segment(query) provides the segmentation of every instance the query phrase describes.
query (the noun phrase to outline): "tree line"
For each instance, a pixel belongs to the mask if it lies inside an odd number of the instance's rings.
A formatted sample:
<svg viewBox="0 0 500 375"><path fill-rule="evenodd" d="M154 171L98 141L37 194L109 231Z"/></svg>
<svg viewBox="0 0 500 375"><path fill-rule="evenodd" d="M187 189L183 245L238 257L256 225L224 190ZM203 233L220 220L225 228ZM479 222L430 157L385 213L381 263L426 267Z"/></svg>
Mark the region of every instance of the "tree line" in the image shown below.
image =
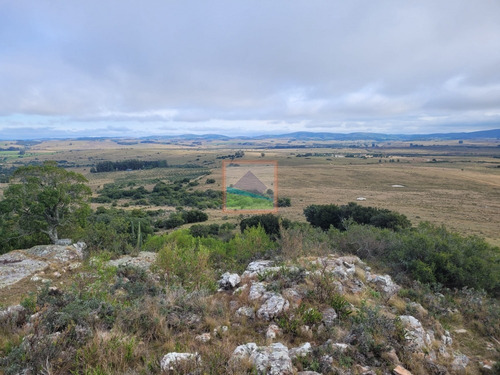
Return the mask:
<svg viewBox="0 0 500 375"><path fill-rule="evenodd" d="M95 166L91 168L90 172L92 173L111 172L115 171L138 170L144 169L163 168L168 168L167 160L147 161L135 159L128 159L130 160L118 161L106 161L98 162Z"/></svg>

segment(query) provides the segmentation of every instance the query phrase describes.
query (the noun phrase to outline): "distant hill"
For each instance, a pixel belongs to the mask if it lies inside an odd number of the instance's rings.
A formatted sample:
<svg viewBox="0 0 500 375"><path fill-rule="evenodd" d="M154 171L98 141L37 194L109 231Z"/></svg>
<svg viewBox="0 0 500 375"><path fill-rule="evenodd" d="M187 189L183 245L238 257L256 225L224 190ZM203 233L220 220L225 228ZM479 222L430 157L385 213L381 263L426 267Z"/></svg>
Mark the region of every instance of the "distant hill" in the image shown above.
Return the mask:
<svg viewBox="0 0 500 375"><path fill-rule="evenodd" d="M364 132L342 133L320 132L310 132L302 131L289 133L247 136L233 136L218 134L192 134L170 135L153 135L139 138L129 137L79 137L75 140L89 140L100 141L108 139L114 140L121 144L135 144L139 141L142 143L149 143L179 141L211 141L244 140L254 141L275 139L286 140L315 141L361 141L359 140L380 142L387 141L415 141L438 140L461 140L484 139L491 139L500 140L500 129L469 132L444 133L424 134L391 134ZM20 140L16 143L21 144L32 141ZM44 138L39 140L50 140L55 138ZM58 139L74 139L76 138L56 138Z"/></svg>
<svg viewBox="0 0 500 375"><path fill-rule="evenodd" d="M279 139L310 141L328 141L332 140L343 141L371 140L374 141L413 141L436 140L459 140L482 139L500 139L500 129L471 132L449 133L423 134L390 134L365 132L343 133L317 132L307 132L303 131L272 135L240 136L230 137L230 136L215 134L204 134L200 135L194 134L189 134L166 136L153 136L142 138L149 140L209 140L222 140L239 139L256 140Z"/></svg>

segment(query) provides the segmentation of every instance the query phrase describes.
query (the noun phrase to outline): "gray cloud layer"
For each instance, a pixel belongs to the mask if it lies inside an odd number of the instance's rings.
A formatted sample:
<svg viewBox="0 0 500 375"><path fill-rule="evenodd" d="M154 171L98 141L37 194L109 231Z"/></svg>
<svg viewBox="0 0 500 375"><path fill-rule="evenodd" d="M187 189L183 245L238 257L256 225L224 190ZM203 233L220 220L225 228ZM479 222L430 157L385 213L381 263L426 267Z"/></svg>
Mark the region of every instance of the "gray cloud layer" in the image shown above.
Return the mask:
<svg viewBox="0 0 500 375"><path fill-rule="evenodd" d="M422 132L486 129L500 127L500 3L495 1L472 1L459 0L406 2L396 1L255 1L240 0L210 1L141 1L119 0L74 2L46 0L21 1L0 1L0 138L7 129L38 127L79 134L98 129L105 135L109 124L123 123L125 133L208 131L248 133L254 131L279 132L287 130Z"/></svg>

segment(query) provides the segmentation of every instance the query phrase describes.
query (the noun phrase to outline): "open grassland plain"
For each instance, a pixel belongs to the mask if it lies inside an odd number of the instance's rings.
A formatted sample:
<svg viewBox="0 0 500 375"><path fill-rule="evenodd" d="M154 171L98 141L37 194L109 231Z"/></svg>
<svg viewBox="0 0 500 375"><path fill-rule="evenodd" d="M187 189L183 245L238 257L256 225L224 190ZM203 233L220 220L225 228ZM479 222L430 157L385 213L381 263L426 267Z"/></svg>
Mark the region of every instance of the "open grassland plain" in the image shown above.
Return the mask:
<svg viewBox="0 0 500 375"><path fill-rule="evenodd" d="M464 234L480 235L493 244L500 245L500 149L497 142L467 142L461 145L448 141L440 143L436 141L420 142L416 145L403 142L381 143L374 145L370 141L358 142L337 142L325 145L312 142L290 141L280 145L284 140L256 142L223 141L142 143L136 140L67 140L47 141L29 146L21 159L10 158L2 162L2 166L7 167L48 160L57 160L62 166L85 175L95 196L108 183L132 184L151 190L158 181L170 182L186 178L198 183L188 189L195 190L222 190L222 162L239 150L245 151L241 160L278 160L278 175L279 197L291 197L292 207L280 208L280 213L289 219L304 221L303 209L312 204L344 204L355 201L362 205L386 208L405 214L414 224L424 221L440 224ZM91 168L100 161L118 161L127 159L150 160L167 160L169 168L98 173L90 173ZM237 219L238 214L229 214L217 209L209 209L209 222ZM211 184L206 184L207 177L216 180ZM158 209L159 207L140 206L144 209ZM8 185L0 184L0 191ZM139 207L130 204L130 209Z"/></svg>

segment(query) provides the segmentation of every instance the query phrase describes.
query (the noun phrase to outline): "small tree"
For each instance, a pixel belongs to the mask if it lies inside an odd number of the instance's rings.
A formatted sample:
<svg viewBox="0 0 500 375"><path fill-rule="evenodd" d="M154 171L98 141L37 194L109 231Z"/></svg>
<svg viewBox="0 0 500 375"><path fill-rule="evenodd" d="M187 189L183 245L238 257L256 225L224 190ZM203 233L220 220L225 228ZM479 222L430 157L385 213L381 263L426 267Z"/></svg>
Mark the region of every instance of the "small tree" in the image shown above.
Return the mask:
<svg viewBox="0 0 500 375"><path fill-rule="evenodd" d="M56 162L46 162L40 166L25 166L17 169L13 175L13 179L4 194L4 209L8 210L12 220L16 223L17 230L22 236L40 232L46 234L54 244L58 240L59 229L68 229L84 219L89 211L88 201L91 195L91 190L85 183L86 179L83 175L57 167Z"/></svg>

